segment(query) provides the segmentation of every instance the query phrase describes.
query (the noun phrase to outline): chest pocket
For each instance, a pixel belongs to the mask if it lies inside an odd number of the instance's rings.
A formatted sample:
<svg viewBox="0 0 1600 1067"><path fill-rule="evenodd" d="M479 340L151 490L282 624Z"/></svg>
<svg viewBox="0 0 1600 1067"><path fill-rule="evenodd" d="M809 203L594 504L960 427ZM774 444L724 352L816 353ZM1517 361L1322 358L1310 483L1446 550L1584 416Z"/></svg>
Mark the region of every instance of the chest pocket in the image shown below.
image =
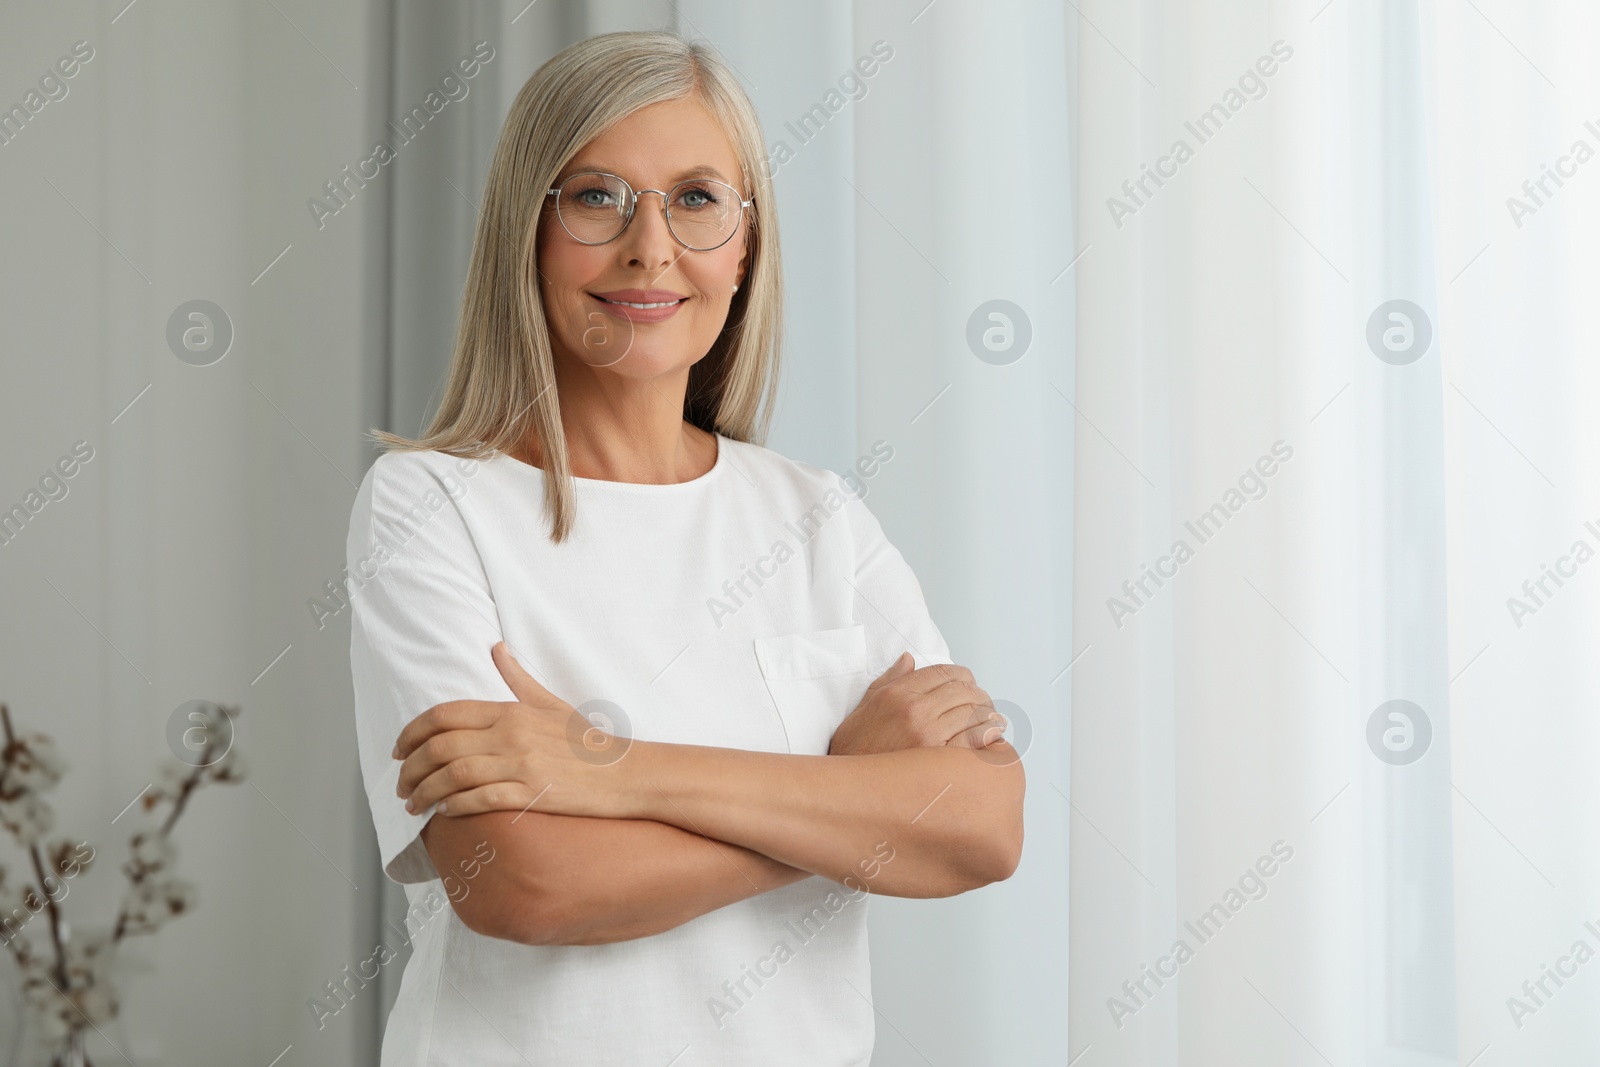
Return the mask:
<svg viewBox="0 0 1600 1067"><path fill-rule="evenodd" d="M791 754L826 755L834 730L859 702L870 680L866 675L865 625L859 624L839 629L812 631L754 639L755 654L769 693L781 718Z"/></svg>

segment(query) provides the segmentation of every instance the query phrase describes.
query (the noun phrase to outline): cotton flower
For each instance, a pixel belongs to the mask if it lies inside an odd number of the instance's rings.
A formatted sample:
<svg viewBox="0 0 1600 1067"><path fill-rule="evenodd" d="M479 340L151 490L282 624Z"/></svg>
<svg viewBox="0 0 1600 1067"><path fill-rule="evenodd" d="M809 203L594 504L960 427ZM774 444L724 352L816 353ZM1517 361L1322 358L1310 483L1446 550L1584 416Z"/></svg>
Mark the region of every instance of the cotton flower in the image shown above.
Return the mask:
<svg viewBox="0 0 1600 1067"><path fill-rule="evenodd" d="M64 839L48 845L45 850L47 870L54 875L63 879L76 877L88 870L95 856L94 850L85 843Z"/></svg>
<svg viewBox="0 0 1600 1067"><path fill-rule="evenodd" d="M198 904L198 889L193 883L183 879L172 878L163 883L161 893L162 899L170 916L174 917L193 910Z"/></svg>
<svg viewBox="0 0 1600 1067"><path fill-rule="evenodd" d="M154 832L147 833L142 831L133 835L130 840L130 849L133 856L129 866L138 868L140 873L136 878L130 871L130 877L137 881L142 879L145 874L171 866L176 861L176 847L167 836Z"/></svg>
<svg viewBox="0 0 1600 1067"><path fill-rule="evenodd" d="M121 907L121 918L126 933L135 934L151 933L158 930L167 917L160 888L152 881L138 881L132 885L124 896Z"/></svg>
<svg viewBox="0 0 1600 1067"><path fill-rule="evenodd" d="M4 799L13 800L26 794L47 790L58 783L68 767L52 740L41 733L18 738L3 750L3 764Z"/></svg>
<svg viewBox="0 0 1600 1067"><path fill-rule="evenodd" d="M183 879L171 878L159 882L151 879L136 882L124 897L122 908L126 933L141 934L154 932L171 919L194 910L198 902L197 890L193 883Z"/></svg>
<svg viewBox="0 0 1600 1067"><path fill-rule="evenodd" d="M207 769L213 780L224 783L237 783L243 781L248 773L248 764L234 747Z"/></svg>
<svg viewBox="0 0 1600 1067"><path fill-rule="evenodd" d="M48 1043L59 1042L67 1036L70 1031L69 1025L62 1017L61 1008L67 1008L66 1004L60 1000L60 996L45 982L41 981L36 987L55 1001L30 999L28 1004L32 1007L35 1025L41 1037Z"/></svg>
<svg viewBox="0 0 1600 1067"><path fill-rule="evenodd" d="M10 832L23 847L32 846L54 826L54 813L48 803L33 792L23 792L18 799L0 804L0 826Z"/></svg>
<svg viewBox="0 0 1600 1067"><path fill-rule="evenodd" d="M66 945L67 975L70 993L85 1017L96 1025L115 1017L120 1007L110 976L115 957L116 943L108 930L96 929L83 933L75 933Z"/></svg>
<svg viewBox="0 0 1600 1067"><path fill-rule="evenodd" d="M26 906L29 896L25 884L7 873L4 868L0 868L0 942L10 943L19 936L22 928L32 916L32 910Z"/></svg>
<svg viewBox="0 0 1600 1067"><path fill-rule="evenodd" d="M115 945L109 932L98 930L64 937L65 980L47 957L25 954L21 961L23 998L43 1036L52 1041L60 1040L74 1027L83 1027L85 1019L95 1026L113 1019L120 1008L114 985L107 981Z"/></svg>
<svg viewBox="0 0 1600 1067"><path fill-rule="evenodd" d="M141 881L130 886L123 899L123 911L130 913L141 913L151 908L159 896L159 889L153 881Z"/></svg>
<svg viewBox="0 0 1600 1067"><path fill-rule="evenodd" d="M84 931L73 931L65 946L69 976L78 975L93 978L107 973L114 958L115 944L110 931L96 928ZM75 980L72 985L77 986L79 982Z"/></svg>
<svg viewBox="0 0 1600 1067"><path fill-rule="evenodd" d="M32 917L47 906L45 900L30 881L12 876L0 867L0 942L13 942L21 951L26 951L26 941L17 941L22 929Z"/></svg>
<svg viewBox="0 0 1600 1067"><path fill-rule="evenodd" d="M95 984L85 989L74 998L78 1003L80 1009L90 1022L96 1026L109 1021L117 1015L120 1007L114 988L109 983L97 980Z"/></svg>
<svg viewBox="0 0 1600 1067"><path fill-rule="evenodd" d="M197 772L195 767L174 758L169 758L163 763L158 772L156 780L143 795L143 807L149 811L164 800L175 800L181 795L184 785Z"/></svg>
<svg viewBox="0 0 1600 1067"><path fill-rule="evenodd" d="M60 1001L61 988L53 971L53 964L48 956L26 950L20 954L18 967L21 974L21 991L26 1002L37 1011L52 1011Z"/></svg>

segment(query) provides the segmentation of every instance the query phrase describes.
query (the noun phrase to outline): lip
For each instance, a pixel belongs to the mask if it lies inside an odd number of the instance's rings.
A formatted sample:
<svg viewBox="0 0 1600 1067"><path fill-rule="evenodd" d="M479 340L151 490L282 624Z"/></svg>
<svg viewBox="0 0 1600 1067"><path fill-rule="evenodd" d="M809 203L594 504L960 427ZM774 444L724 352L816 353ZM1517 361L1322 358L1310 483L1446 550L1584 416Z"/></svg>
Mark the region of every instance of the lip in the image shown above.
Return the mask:
<svg viewBox="0 0 1600 1067"><path fill-rule="evenodd" d="M684 299L686 295L667 290L651 289L624 289L620 290L596 293L591 294L607 300L640 303L648 303L674 301Z"/></svg>
<svg viewBox="0 0 1600 1067"><path fill-rule="evenodd" d="M666 290L625 289L600 293L589 293L606 313L618 318L633 322L656 322L665 320L675 315L689 298L681 294ZM636 308L611 301L626 301L636 303L660 303L670 301L679 301L672 306L652 309Z"/></svg>

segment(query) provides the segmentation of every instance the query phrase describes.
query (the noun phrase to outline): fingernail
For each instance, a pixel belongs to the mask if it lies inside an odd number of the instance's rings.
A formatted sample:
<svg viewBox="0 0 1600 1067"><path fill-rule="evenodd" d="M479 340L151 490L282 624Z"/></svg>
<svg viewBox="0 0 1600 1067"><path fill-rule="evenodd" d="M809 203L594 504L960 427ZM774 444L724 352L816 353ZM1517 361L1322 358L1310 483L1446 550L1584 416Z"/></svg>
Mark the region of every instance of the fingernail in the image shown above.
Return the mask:
<svg viewBox="0 0 1600 1067"><path fill-rule="evenodd" d="M405 804L405 808L408 813L415 813L414 801L408 798Z"/></svg>
<svg viewBox="0 0 1600 1067"><path fill-rule="evenodd" d="M396 759L400 758L400 751L399 746L397 741L392 751L392 758Z"/></svg>

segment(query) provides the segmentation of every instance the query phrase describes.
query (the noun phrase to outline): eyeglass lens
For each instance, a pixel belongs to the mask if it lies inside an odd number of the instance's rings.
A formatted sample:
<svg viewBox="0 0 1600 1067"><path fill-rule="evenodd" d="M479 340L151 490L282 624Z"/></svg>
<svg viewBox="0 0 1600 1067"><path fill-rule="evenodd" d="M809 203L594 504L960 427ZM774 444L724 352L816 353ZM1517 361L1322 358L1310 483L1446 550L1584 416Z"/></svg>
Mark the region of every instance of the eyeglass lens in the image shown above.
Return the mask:
<svg viewBox="0 0 1600 1067"><path fill-rule="evenodd" d="M713 179L693 179L676 185L668 194L667 223L674 237L691 249L708 250L727 242L738 225L742 209L736 189ZM628 223L629 189L618 177L597 173L584 173L571 176L561 185L557 198L558 217L573 238L586 243L603 243L617 237Z"/></svg>

